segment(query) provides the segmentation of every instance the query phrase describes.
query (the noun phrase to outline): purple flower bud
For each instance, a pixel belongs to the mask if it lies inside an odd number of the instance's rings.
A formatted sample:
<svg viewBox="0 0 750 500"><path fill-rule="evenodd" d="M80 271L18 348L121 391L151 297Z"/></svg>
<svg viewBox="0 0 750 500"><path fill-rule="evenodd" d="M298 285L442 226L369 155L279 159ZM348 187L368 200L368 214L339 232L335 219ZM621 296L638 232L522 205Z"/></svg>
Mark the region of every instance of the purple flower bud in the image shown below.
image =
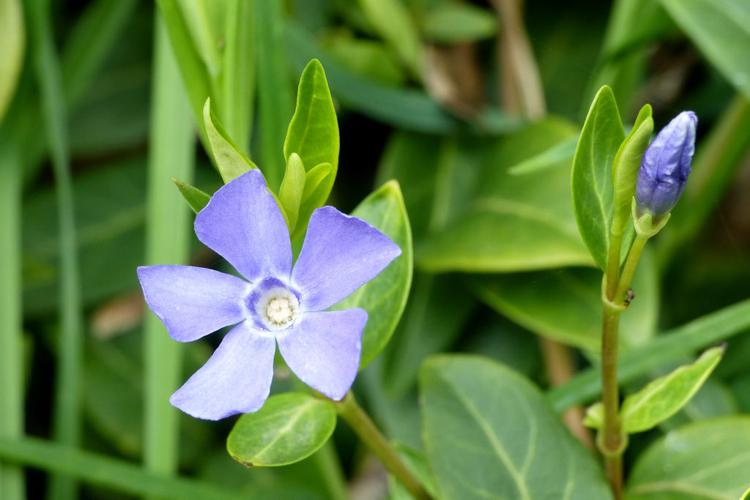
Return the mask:
<svg viewBox="0 0 750 500"><path fill-rule="evenodd" d="M678 115L666 126L657 135L644 154L638 174L636 193L636 206L640 213L648 212L658 217L670 212L683 192L691 167L692 158L694 153L697 122L697 116L691 111L684 111Z"/></svg>

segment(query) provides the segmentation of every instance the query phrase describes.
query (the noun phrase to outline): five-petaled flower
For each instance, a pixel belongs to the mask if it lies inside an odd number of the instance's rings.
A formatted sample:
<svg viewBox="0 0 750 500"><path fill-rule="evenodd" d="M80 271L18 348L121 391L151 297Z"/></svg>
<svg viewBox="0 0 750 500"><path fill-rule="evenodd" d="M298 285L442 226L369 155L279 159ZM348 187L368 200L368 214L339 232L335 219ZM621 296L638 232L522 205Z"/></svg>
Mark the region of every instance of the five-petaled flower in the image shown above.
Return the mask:
<svg viewBox="0 0 750 500"><path fill-rule="evenodd" d="M219 189L195 219L195 231L199 240L225 258L245 279L203 268L187 266L147 266L138 268L138 275L147 304L163 322L172 338L182 342L193 341L224 327L235 325L225 336L211 358L169 399L173 405L194 417L215 420L235 414L256 411L263 405L270 391L276 346L289 367L302 381L331 399L340 400L351 387L359 367L362 333L368 314L362 309L325 311L379 274L402 251L389 238L362 220L343 214L329 205L313 211L299 257L294 264L289 233L283 216L260 171L252 170Z"/></svg>
<svg viewBox="0 0 750 500"><path fill-rule="evenodd" d="M695 141L697 122L697 116L691 111L684 111L678 115L659 132L644 154L638 174L636 193L636 206L641 213L648 212L658 217L668 213L675 205L684 190L691 167L692 160L695 148Z"/></svg>

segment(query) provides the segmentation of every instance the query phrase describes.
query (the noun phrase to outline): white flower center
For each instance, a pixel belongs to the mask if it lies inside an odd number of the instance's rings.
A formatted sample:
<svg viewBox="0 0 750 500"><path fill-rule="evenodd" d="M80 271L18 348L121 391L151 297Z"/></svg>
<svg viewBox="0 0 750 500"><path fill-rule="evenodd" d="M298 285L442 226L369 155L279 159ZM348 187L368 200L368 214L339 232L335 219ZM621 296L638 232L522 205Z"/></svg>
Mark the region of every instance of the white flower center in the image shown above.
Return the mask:
<svg viewBox="0 0 750 500"><path fill-rule="evenodd" d="M274 287L264 292L257 302L256 310L266 327L270 330L281 330L289 327L297 318L299 311L299 302L296 296L292 292L285 288L281 287Z"/></svg>

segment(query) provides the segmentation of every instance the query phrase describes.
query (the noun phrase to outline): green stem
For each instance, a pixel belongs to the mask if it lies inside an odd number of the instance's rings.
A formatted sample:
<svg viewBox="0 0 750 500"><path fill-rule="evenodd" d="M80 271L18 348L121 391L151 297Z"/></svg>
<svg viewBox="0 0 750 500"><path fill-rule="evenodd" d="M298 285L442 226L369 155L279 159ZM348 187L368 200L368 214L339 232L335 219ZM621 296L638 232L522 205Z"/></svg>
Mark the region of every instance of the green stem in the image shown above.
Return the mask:
<svg viewBox="0 0 750 500"><path fill-rule="evenodd" d="M146 261L150 264L184 264L189 259L189 210L170 180L174 177L190 183L192 177L194 145L191 111L163 22L158 14L155 29L155 46L152 121L150 141L147 207ZM168 403L169 396L178 387L181 370L181 351L178 344L171 340L156 317L148 314L144 326L144 412L144 461L149 470L164 474L173 474L177 467L178 445L178 413Z"/></svg>
<svg viewBox="0 0 750 500"><path fill-rule="evenodd" d="M73 192L70 169L66 122L65 104L60 66L54 47L49 1L30 2L30 14L36 76L39 86L47 138L49 143L58 199L58 221L60 234L61 274L60 304L61 324L55 399L54 434L61 443L77 447L80 440L81 361L83 346L81 306ZM76 496L76 484L66 478L55 476L50 489L52 498L72 498Z"/></svg>
<svg viewBox="0 0 750 500"><path fill-rule="evenodd" d="M415 499L427 499L431 498L422 485L405 465L395 450L356 401L353 394L349 392L343 400L337 404L338 415L345 420L358 436L380 460L387 470L396 477Z"/></svg>
<svg viewBox="0 0 750 500"><path fill-rule="evenodd" d="M642 253L649 236L638 233L631 247L621 273L619 273L619 249L621 245L621 234L618 239L613 234L610 244L609 258L605 281L606 287L602 297L603 311L601 362L602 396L604 411L603 427L598 439L598 445L604 457L607 476L616 500L622 498L623 475L622 468L622 455L627 445L627 436L623 433L619 411L618 359L619 325L621 313L627 307L626 296Z"/></svg>
<svg viewBox="0 0 750 500"><path fill-rule="evenodd" d="M21 281L21 235L20 228L21 206L21 164L16 145L3 139L0 149L0 361L0 436L4 438L16 438L22 436L24 408L23 391L23 371ZM0 498L10 500L20 500L25 497L22 471L18 467L2 466L0 470ZM8 132L7 127L3 127L3 132Z"/></svg>

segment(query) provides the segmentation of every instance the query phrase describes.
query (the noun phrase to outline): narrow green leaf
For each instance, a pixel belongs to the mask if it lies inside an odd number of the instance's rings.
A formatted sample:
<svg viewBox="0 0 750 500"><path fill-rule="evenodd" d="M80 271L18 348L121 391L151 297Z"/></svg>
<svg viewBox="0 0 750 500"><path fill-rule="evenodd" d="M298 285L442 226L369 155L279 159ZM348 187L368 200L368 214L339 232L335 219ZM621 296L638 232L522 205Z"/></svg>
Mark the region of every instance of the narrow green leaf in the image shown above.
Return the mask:
<svg viewBox="0 0 750 500"><path fill-rule="evenodd" d="M229 135L235 140L240 151L245 152L249 151L249 144L253 113L253 103L255 80L255 65L253 4L253 0L229 0L226 10L225 21L225 44L219 78L222 85L222 116Z"/></svg>
<svg viewBox="0 0 750 500"><path fill-rule="evenodd" d="M211 198L208 194L186 182L183 182L173 177L172 181L177 187L181 194L192 210L196 213L203 209L207 205Z"/></svg>
<svg viewBox="0 0 750 500"><path fill-rule="evenodd" d="M335 172L334 168L331 164L326 162L318 165L306 172L305 179L304 189L297 218L297 223L294 230L292 240L297 239L303 235L312 212L322 204L318 201L324 196L323 193L330 189L329 186L335 176Z"/></svg>
<svg viewBox="0 0 750 500"><path fill-rule="evenodd" d="M711 63L715 66L733 86L750 98L750 60L747 56L747 48L750 44L750 4L745 0L694 0L687 2L676 0L661 0L661 3L675 21L687 34Z"/></svg>
<svg viewBox="0 0 750 500"><path fill-rule="evenodd" d="M257 166L237 147L226 132L216 116L212 112L210 99L206 99L203 109L203 120L206 134L208 138L214 162L224 182L227 183Z"/></svg>
<svg viewBox="0 0 750 500"><path fill-rule="evenodd" d="M14 94L20 75L25 47L25 28L20 0L0 0L0 45L3 49L3 55L0 59L0 123L4 119L5 113Z"/></svg>
<svg viewBox="0 0 750 500"><path fill-rule="evenodd" d="M494 36L498 30L497 16L491 11L466 3L451 2L437 3L428 11L422 23L422 29L426 37L432 42L450 44L472 42Z"/></svg>
<svg viewBox="0 0 750 500"><path fill-rule="evenodd" d="M272 191L276 191L282 179L288 155L281 156L288 123L293 111L293 97L284 34L283 2L276 0L254 0L253 10L256 51L257 65L256 72L258 96L258 119L259 155L256 156ZM301 155L306 165L313 166L317 163L308 163L308 159Z"/></svg>
<svg viewBox="0 0 750 500"><path fill-rule="evenodd" d="M613 92L609 87L603 86L596 95L586 118L579 138L572 169L572 189L576 220L582 237L597 265L602 269L606 269L613 201L612 166L616 154L625 136L623 127Z"/></svg>
<svg viewBox="0 0 750 500"><path fill-rule="evenodd" d="M369 318L363 334L360 368L364 368L370 361L376 357L389 341L403 313L409 293L412 277L413 262L411 230L402 195L398 183L394 181L390 181L366 198L352 213L380 230L389 237L401 248L402 254L395 260L378 276L338 304L336 308L345 309L360 307L368 312Z"/></svg>
<svg viewBox="0 0 750 500"><path fill-rule="evenodd" d="M240 500L247 496L212 484L191 479L171 477L145 471L141 465L113 458L109 455L97 454L35 438L12 439L2 438L0 442L0 457L5 461L29 466L52 472L64 474L95 485L102 485L131 495L174 499L199 498L210 500Z"/></svg>
<svg viewBox="0 0 750 500"><path fill-rule="evenodd" d="M677 363L697 350L725 340L750 328L750 300L745 300L704 316L659 335L648 343L623 354L619 363L618 380L622 383L628 383L652 371L671 364ZM589 401L596 397L601 389L600 372L593 367L580 372L569 382L548 392L548 397L557 411L562 411L573 405Z"/></svg>
<svg viewBox="0 0 750 500"><path fill-rule="evenodd" d="M538 154L530 158L521 161L508 169L508 173L512 175L522 175L535 172L558 165L560 161L572 160L577 146L577 138L572 138L566 139Z"/></svg>
<svg viewBox="0 0 750 500"><path fill-rule="evenodd" d="M378 33L391 47L395 51L417 79L422 78L423 53L421 44L415 24L408 11L401 0L359 0L359 4L368 20Z"/></svg>
<svg viewBox="0 0 750 500"><path fill-rule="evenodd" d="M303 203L313 204L312 200L317 197L313 195L327 177L331 175L334 170L333 164L325 162L317 165L306 172L305 179L305 186L303 196ZM315 207L308 209L311 211Z"/></svg>
<svg viewBox="0 0 750 500"><path fill-rule="evenodd" d="M673 415L683 407L701 387L719 362L724 352L724 347L717 347L708 350L704 353L692 364L683 366L668 374L653 381L636 393L628 396L625 400L622 407L622 419L624 431L628 433L641 432L652 428Z"/></svg>
<svg viewBox="0 0 750 500"><path fill-rule="evenodd" d="M303 393L290 392L270 397L258 412L243 415L234 426L227 439L227 449L232 458L247 466L278 466L291 464L306 458L322 447L328 440L332 434L336 424L336 409L331 402Z"/></svg>
<svg viewBox="0 0 750 500"><path fill-rule="evenodd" d="M612 231L616 234L623 234L630 220L632 200L636 187L637 177L643 155L648 146L654 126L651 106L647 104L641 108L631 131L620 146L614 159L613 166L614 204L613 208Z"/></svg>
<svg viewBox="0 0 750 500"><path fill-rule="evenodd" d="M529 500L536 498L576 498L607 499L611 497L600 467L591 455L568 432L537 389L527 380L504 366L481 357L457 355L432 357L424 364L420 374L421 403L423 418L423 436L426 453L436 480L439 498L452 499L479 498L485 491L498 498Z"/></svg>
<svg viewBox="0 0 750 500"><path fill-rule="evenodd" d="M339 149L339 131L335 110L323 67L318 60L314 59L307 65L300 78L295 112L290 123L284 143L284 156L287 160L292 153L298 153L305 166L316 166L322 163L330 163L333 168L331 173L324 179L319 188L314 191L315 195L309 202L316 207L322 205L327 199L334 182L338 165Z"/></svg>
<svg viewBox="0 0 750 500"><path fill-rule="evenodd" d="M628 480L626 494L628 500L658 500L699 499L734 500L740 498L750 485L750 418L746 416L733 416L701 421L680 428L667 434L655 442L638 457Z"/></svg>
<svg viewBox="0 0 750 500"><path fill-rule="evenodd" d="M305 187L306 174L304 165L298 154L294 153L289 158L287 162L286 171L279 190L279 200L287 221L290 233L293 233L296 225Z"/></svg>

